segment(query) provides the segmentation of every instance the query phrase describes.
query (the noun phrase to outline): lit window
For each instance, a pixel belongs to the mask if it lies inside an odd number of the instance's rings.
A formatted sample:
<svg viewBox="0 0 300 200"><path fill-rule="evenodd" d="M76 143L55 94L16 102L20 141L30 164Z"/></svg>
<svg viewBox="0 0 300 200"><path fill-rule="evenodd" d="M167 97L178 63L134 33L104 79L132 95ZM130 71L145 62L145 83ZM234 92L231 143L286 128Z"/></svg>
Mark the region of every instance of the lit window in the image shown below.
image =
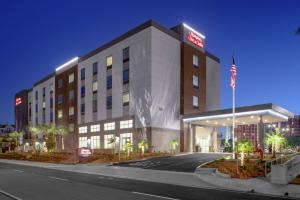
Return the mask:
<svg viewBox="0 0 300 200"><path fill-rule="evenodd" d="M199 80L198 76L193 75L193 86L198 87L199 85Z"/></svg>
<svg viewBox="0 0 300 200"><path fill-rule="evenodd" d="M133 120L127 120L123 121L120 121L120 129L131 128L133 127Z"/></svg>
<svg viewBox="0 0 300 200"><path fill-rule="evenodd" d="M91 132L99 132L100 130L100 124L95 124L97 125L91 125Z"/></svg>
<svg viewBox="0 0 300 200"><path fill-rule="evenodd" d="M97 92L98 88L98 82L96 81L94 81L92 85L92 90L93 92Z"/></svg>
<svg viewBox="0 0 300 200"><path fill-rule="evenodd" d="M79 127L79 132L80 134L85 133L87 133L87 126L82 126L84 127Z"/></svg>
<svg viewBox="0 0 300 200"><path fill-rule="evenodd" d="M115 130L115 122L110 122L112 123L105 123L104 125L104 129L105 131L110 130Z"/></svg>
<svg viewBox="0 0 300 200"><path fill-rule="evenodd" d="M100 136L91 136L91 148L94 149L99 149L100 147Z"/></svg>
<svg viewBox="0 0 300 200"><path fill-rule="evenodd" d="M106 65L107 67L111 67L112 65L112 56L108 56L106 59Z"/></svg>
<svg viewBox="0 0 300 200"><path fill-rule="evenodd" d="M59 120L63 118L63 113L62 109L59 109L58 112L58 118Z"/></svg>
<svg viewBox="0 0 300 200"><path fill-rule="evenodd" d="M123 104L124 106L129 104L129 93L124 93L123 95L122 102L123 100Z"/></svg>
<svg viewBox="0 0 300 200"><path fill-rule="evenodd" d="M193 105L194 107L198 107L198 97L197 96L193 96Z"/></svg>
<svg viewBox="0 0 300 200"><path fill-rule="evenodd" d="M87 137L79 137L79 148L83 147L87 147Z"/></svg>
<svg viewBox="0 0 300 200"><path fill-rule="evenodd" d="M198 67L199 65L199 60L198 56L194 55L193 56L193 66Z"/></svg>
<svg viewBox="0 0 300 200"><path fill-rule="evenodd" d="M125 149L125 144L129 144L128 143L131 145L133 144L132 141L133 141L132 137L132 133L122 133L124 134L120 134L120 146L123 151L127 149ZM131 150L132 152L132 147Z"/></svg>
<svg viewBox="0 0 300 200"><path fill-rule="evenodd" d="M71 74L70 74L68 78L69 82L70 83L74 82L74 73L73 73Z"/></svg>
<svg viewBox="0 0 300 200"><path fill-rule="evenodd" d="M74 114L74 107L69 107L69 116L73 116Z"/></svg>
<svg viewBox="0 0 300 200"><path fill-rule="evenodd" d="M44 100L42 104L43 109L47 108L46 107L46 104Z"/></svg>
<svg viewBox="0 0 300 200"><path fill-rule="evenodd" d="M112 141L113 137L114 139L114 135L112 134L108 134L110 135L104 135L104 148L107 149L113 149L115 146L113 142Z"/></svg>
<svg viewBox="0 0 300 200"><path fill-rule="evenodd" d="M74 132L74 124L72 123L70 123L68 127L69 127L69 132Z"/></svg>

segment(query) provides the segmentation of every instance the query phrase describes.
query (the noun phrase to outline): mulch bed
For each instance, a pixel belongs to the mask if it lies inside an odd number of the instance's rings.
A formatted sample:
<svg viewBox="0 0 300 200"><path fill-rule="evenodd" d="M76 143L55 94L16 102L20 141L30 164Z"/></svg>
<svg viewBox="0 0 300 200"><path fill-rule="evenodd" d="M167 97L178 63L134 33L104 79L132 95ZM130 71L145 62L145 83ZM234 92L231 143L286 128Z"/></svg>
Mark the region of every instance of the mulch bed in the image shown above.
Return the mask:
<svg viewBox="0 0 300 200"><path fill-rule="evenodd" d="M289 183L294 184L300 185L300 174L298 177L291 182Z"/></svg>

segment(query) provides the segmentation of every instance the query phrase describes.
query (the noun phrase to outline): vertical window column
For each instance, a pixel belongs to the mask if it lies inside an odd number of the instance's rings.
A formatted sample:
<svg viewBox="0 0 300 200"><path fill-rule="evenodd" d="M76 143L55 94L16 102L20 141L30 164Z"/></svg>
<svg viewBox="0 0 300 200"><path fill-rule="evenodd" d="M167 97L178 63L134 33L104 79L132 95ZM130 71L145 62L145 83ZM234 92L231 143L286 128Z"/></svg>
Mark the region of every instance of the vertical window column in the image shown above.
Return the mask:
<svg viewBox="0 0 300 200"><path fill-rule="evenodd" d="M129 47L128 47L124 49L123 50L123 93L122 100L123 106L128 106L129 104L129 54Z"/></svg>

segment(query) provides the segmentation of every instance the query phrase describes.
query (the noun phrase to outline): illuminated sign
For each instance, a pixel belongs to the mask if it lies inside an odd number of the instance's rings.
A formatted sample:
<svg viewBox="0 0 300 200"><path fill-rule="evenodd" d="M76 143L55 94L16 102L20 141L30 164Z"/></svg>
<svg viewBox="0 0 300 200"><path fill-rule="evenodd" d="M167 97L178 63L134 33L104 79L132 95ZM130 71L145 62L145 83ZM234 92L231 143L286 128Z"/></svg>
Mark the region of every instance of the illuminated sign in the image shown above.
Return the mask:
<svg viewBox="0 0 300 200"><path fill-rule="evenodd" d="M20 98L16 98L15 103L16 106L20 105L22 103L22 99L19 97Z"/></svg>
<svg viewBox="0 0 300 200"><path fill-rule="evenodd" d="M82 147L78 149L78 155L82 157L90 157L92 154L92 150L90 148L84 147Z"/></svg>
<svg viewBox="0 0 300 200"><path fill-rule="evenodd" d="M194 44L195 45L201 48L203 48L204 45L203 42L202 38L195 34L195 33L191 31L189 32L188 32L187 36L187 40Z"/></svg>

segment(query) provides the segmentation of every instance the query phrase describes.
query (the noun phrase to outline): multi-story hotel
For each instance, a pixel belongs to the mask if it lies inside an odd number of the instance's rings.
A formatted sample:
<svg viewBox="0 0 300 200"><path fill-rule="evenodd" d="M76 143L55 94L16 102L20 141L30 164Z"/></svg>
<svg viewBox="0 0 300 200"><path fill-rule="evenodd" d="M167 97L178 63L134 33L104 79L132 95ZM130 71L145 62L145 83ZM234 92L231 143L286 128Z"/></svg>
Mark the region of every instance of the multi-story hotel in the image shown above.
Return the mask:
<svg viewBox="0 0 300 200"><path fill-rule="evenodd" d="M157 151L170 151L170 140L177 140L180 144L180 149L186 152L188 143L188 134L184 129L184 125L181 119L183 115L200 113L206 111L220 109L220 62L218 58L205 50L205 36L183 23L169 29L151 20L142 24L83 56L75 58L56 68L55 72L35 84L32 89L28 90L21 96L17 93L15 98L16 122L25 114L28 118L26 122L17 124L17 129L21 126L25 131L25 126L42 124L54 123L58 126L68 126L71 133L64 138L64 145L59 148L71 149L86 146L96 149L109 149L115 147L109 142L112 138L116 138L117 144L115 146L122 148L125 142L130 142L135 146L140 140L144 139ZM215 132L211 137L216 137Z"/></svg>

